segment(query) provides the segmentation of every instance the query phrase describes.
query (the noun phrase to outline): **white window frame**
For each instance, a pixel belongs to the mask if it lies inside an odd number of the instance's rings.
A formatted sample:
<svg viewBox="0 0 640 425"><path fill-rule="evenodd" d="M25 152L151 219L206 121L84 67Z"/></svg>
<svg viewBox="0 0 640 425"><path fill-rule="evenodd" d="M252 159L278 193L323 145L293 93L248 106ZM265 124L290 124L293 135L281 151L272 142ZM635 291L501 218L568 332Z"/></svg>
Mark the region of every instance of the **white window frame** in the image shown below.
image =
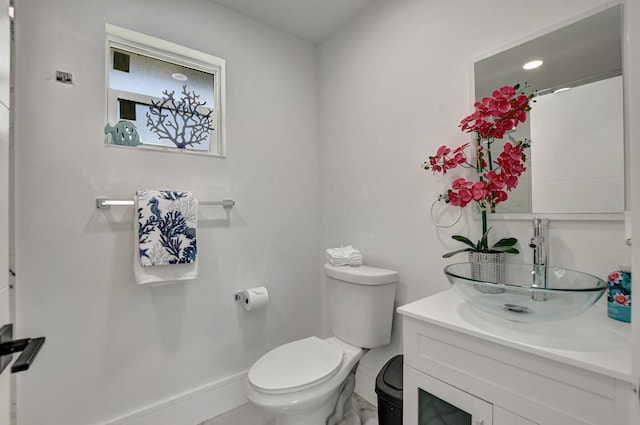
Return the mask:
<svg viewBox="0 0 640 425"><path fill-rule="evenodd" d="M214 104L211 109L203 108L208 110L213 110L216 115L217 127L215 133L216 137L211 137L209 151L185 149L155 145L139 145L134 148L177 153L207 155L226 158L226 109L225 90L226 86L225 67L225 60L221 58L150 36L112 25L106 23L106 58L105 75L107 99L106 122L113 125L117 122L117 111L118 97L143 103L148 103L152 97L129 92L125 92L110 88L110 76L111 48L119 49L202 71L214 75ZM118 145L104 143L109 147L123 147Z"/></svg>

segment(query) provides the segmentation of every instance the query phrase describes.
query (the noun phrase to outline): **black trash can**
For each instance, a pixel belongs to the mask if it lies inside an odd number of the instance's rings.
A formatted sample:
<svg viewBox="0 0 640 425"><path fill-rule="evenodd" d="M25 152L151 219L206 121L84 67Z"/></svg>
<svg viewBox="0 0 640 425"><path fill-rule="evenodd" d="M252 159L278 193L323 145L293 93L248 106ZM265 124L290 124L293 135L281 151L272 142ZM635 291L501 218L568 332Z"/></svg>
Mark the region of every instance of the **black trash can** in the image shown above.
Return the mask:
<svg viewBox="0 0 640 425"><path fill-rule="evenodd" d="M376 378L376 386L375 391L377 395L378 407L378 417L379 425L402 425L402 413L403 397L402 393L403 387L403 355L397 355L390 359L382 368Z"/></svg>

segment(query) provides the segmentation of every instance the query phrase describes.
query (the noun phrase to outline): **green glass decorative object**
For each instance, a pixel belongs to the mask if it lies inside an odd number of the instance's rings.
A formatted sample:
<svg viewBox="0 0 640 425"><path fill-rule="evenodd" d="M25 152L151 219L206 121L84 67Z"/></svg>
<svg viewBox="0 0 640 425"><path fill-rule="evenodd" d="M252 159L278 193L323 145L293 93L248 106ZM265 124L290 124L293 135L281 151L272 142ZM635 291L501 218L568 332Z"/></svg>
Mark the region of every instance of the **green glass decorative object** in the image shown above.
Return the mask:
<svg viewBox="0 0 640 425"><path fill-rule="evenodd" d="M127 146L137 146L142 144L136 128L134 124L125 120L120 120L114 127L107 123L104 130L104 134L111 134L112 144Z"/></svg>

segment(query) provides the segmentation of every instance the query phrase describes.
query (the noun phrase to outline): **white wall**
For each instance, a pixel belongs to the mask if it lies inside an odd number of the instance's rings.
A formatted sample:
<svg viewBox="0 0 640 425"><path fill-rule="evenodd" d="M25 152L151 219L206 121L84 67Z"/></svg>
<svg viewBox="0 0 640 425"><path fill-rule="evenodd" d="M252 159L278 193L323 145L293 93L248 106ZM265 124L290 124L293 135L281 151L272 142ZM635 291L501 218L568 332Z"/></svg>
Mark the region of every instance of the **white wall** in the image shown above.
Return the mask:
<svg viewBox="0 0 640 425"><path fill-rule="evenodd" d="M189 399L230 380L241 392L242 374L263 353L279 344L320 332L319 205L319 159L317 138L316 47L236 14L205 0L174 1L170 0L20 0L16 12L16 98L17 320L19 336L46 336L47 340L31 371L18 375L19 425L89 425L141 419L148 408L186 392ZM107 148L102 144L105 121L104 59L105 27L107 22L227 59L227 159ZM138 188L189 190L202 200L234 199L238 203L227 218L221 207L201 207L199 225L199 279L155 288L136 286L132 275L133 208L121 207L105 212L95 209L95 197L130 198ZM233 301L233 291L259 285L268 286L272 301L265 311L246 313ZM238 403L237 398L227 397L226 404L211 405L205 402L183 415L181 421L195 424ZM53 81L56 69L73 73L75 85L64 85ZM177 424L168 415L153 424Z"/></svg>
<svg viewBox="0 0 640 425"><path fill-rule="evenodd" d="M348 242L361 250L367 264L399 270L401 280L397 294L397 304L403 304L449 288L441 268L448 263L465 258L443 259L442 254L456 247L449 235L472 233L479 238L479 222L472 219L468 210L460 224L451 229L438 231L430 220L430 207L437 194L443 192L453 179L449 176L439 177L426 172L419 167L441 144L458 145L469 139L458 130L459 121L472 110L470 76L472 60L481 54L509 44L606 3L602 0L531 1L493 0L490 6L485 2L406 1L378 1L343 30L322 44L319 53L320 132L321 136L323 228L322 242L325 247ZM550 229L551 262L603 276L628 259L629 252L624 242L622 222L568 222L552 221ZM393 353L400 350L400 326L395 326L394 345L369 353L361 363L358 391L373 399L372 377ZM494 222L494 237L515 236L520 240L521 260L530 260L531 250L522 242L531 237L531 222Z"/></svg>

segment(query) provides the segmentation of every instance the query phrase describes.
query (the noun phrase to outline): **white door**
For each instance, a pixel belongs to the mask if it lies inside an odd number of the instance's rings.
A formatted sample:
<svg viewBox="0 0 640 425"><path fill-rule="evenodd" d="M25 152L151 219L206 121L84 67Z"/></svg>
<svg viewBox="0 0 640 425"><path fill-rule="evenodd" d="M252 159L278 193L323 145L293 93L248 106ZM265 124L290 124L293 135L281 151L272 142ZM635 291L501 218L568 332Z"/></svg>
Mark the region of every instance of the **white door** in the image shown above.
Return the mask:
<svg viewBox="0 0 640 425"><path fill-rule="evenodd" d="M10 72L10 22L8 12L9 0L0 0L0 327L11 322L9 276L9 110L10 82L9 78ZM0 425L9 425L11 413L11 375L9 366L0 375Z"/></svg>
<svg viewBox="0 0 640 425"><path fill-rule="evenodd" d="M640 234L640 162L640 123L637 119L640 108L640 52L638 48L640 44L640 3L635 1L625 1L624 24L626 33L625 42L625 80L627 85L625 111L625 117L630 157L626 163L631 172L630 185L627 196L627 207L632 213L632 223L631 227L633 235ZM631 406L630 424L640 424L640 263L640 238L633 238L632 257L632 273L634 277L633 287L634 299L632 303L632 376L634 388L634 392L631 397Z"/></svg>

